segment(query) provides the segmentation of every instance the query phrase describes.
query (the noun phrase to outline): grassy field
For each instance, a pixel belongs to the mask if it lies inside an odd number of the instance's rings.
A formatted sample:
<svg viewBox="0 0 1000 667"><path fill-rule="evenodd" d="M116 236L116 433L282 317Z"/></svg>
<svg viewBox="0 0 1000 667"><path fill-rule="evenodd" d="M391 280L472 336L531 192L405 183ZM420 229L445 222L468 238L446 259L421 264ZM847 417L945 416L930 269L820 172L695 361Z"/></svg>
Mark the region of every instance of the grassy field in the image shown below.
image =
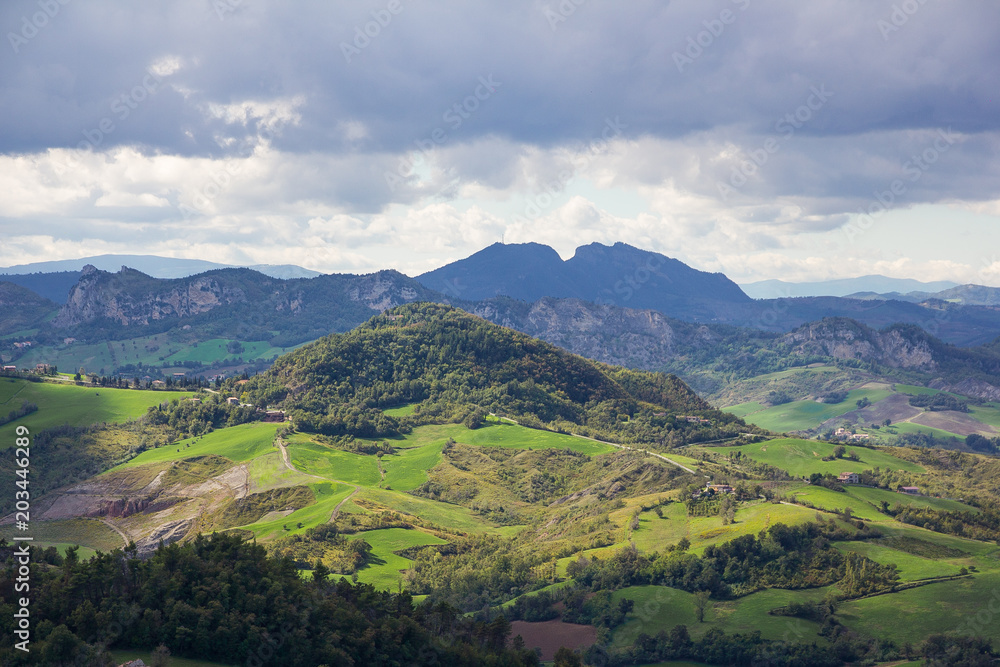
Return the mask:
<svg viewBox="0 0 1000 667"><path fill-rule="evenodd" d="M978 406L970 405L970 412L973 417L982 422L1000 430L1000 405L994 403L990 403L982 406Z"/></svg>
<svg viewBox="0 0 1000 667"><path fill-rule="evenodd" d="M303 472L334 480L366 486L378 486L380 478L375 457L332 449L319 444L302 442L287 446L293 467Z"/></svg>
<svg viewBox="0 0 1000 667"><path fill-rule="evenodd" d="M596 455L615 451L612 446L570 435L529 428L506 422L494 423L472 430L460 424L429 425L417 427L401 441L393 442L394 446L406 447L427 444L452 438L457 442L464 444L487 447L507 447L523 449L568 449L588 455Z"/></svg>
<svg viewBox="0 0 1000 667"><path fill-rule="evenodd" d="M445 544L445 541L431 534L419 530L399 528L391 528L362 532L350 537L350 539L365 539L372 547L372 554L383 563L368 566L358 572L359 581L373 585L378 588L395 590L402 578L401 571L407 569L412 561L394 552L417 546L436 545Z"/></svg>
<svg viewBox="0 0 1000 667"><path fill-rule="evenodd" d="M978 509L955 500L922 496L915 496L881 489L856 486L848 486L847 489L849 494L877 506L883 501L888 502L890 506L898 504L915 507L927 507L938 510L979 513Z"/></svg>
<svg viewBox="0 0 1000 667"><path fill-rule="evenodd" d="M317 498L315 503L297 510L284 517L241 526L240 529L252 531L256 538L262 541L297 534L329 521L333 511L337 504L348 497L355 489L347 485L331 482L319 482L308 485Z"/></svg>
<svg viewBox="0 0 1000 667"><path fill-rule="evenodd" d="M432 500L394 491L368 487L361 490L360 497L427 520L446 529L462 532L498 532L495 526L469 509L458 505Z"/></svg>
<svg viewBox="0 0 1000 667"><path fill-rule="evenodd" d="M959 574L962 565L956 565L944 560L926 558L907 553L873 542L837 542L832 545L843 552L853 552L861 554L879 563L887 565L894 564L898 567L901 580L908 581Z"/></svg>
<svg viewBox="0 0 1000 667"><path fill-rule="evenodd" d="M399 451L397 454L382 456L382 466L385 472L384 487L402 491L408 491L416 488L427 482L427 471L437 465L440 461L444 441L438 441Z"/></svg>
<svg viewBox="0 0 1000 667"><path fill-rule="evenodd" d="M708 448L704 451L717 452L730 452L738 450L753 459L782 469L794 476L807 477L814 472L837 474L841 472L860 472L877 467L920 473L925 471L918 465L895 457L880 450L853 446L847 446L848 452L856 452L860 460L856 462L845 459L824 462L822 458L831 455L836 445L824 442L788 438L784 438L734 447Z"/></svg>
<svg viewBox="0 0 1000 667"><path fill-rule="evenodd" d="M688 538L692 544L691 551L700 554L708 546L728 541L747 534L754 535L774 524L781 523L791 526L815 521L815 510L794 505L761 503L741 507L735 514L734 522L727 526L723 524L721 517L693 517L688 522Z"/></svg>
<svg viewBox="0 0 1000 667"><path fill-rule="evenodd" d="M766 639L802 642L826 642L818 633L820 624L796 618L768 615L768 611L794 601L821 600L827 589L815 589L807 591L786 591L774 589L758 592L734 601L710 601L703 624L697 621L693 594L663 586L636 586L619 590L612 595L615 600L626 598L634 601L634 608L627 621L616 629L613 636L612 646L618 648L632 645L641 632L653 636L662 631L668 631L678 624L685 624L693 638L701 638L711 627L719 627L728 633L760 631Z"/></svg>
<svg viewBox="0 0 1000 667"><path fill-rule="evenodd" d="M831 511L841 511L850 506L853 516L867 520L878 521L888 518L876 509L869 501L858 498L847 492L839 492L820 486L807 485L789 491L788 495L792 496L797 501L804 501L820 509Z"/></svg>
<svg viewBox="0 0 1000 667"><path fill-rule="evenodd" d="M69 520L47 521L31 521L29 534L34 538L33 545L44 548L55 545L63 552L66 546L78 545L82 547L79 553L81 557L88 557L98 550L106 553L124 546L122 538L112 529L97 519L73 519ZM24 535L14 529L12 524L0 526L0 537L10 540L16 535Z"/></svg>
<svg viewBox="0 0 1000 667"><path fill-rule="evenodd" d="M866 397L872 404L892 394L892 390L877 388L861 388L850 391L846 399L838 403L820 403L810 399L796 401L771 407L760 406L758 410L751 409L757 404L742 404L724 409L728 412L735 414L756 425L777 432L788 432L816 428L829 419L839 416L856 409L856 401Z"/></svg>
<svg viewBox="0 0 1000 667"><path fill-rule="evenodd" d="M216 455L238 462L247 461L262 455L275 451L272 445L277 431L282 425L277 423L254 422L219 430L194 438L186 439L174 444L148 450L129 461L113 469L113 471L151 463L156 463L207 455Z"/></svg>
<svg viewBox="0 0 1000 667"><path fill-rule="evenodd" d="M956 434L940 429L910 422L898 422L893 424L887 429L882 429L890 432L895 431L900 434L905 434L920 433L934 436L936 438L947 439L954 438L960 441L965 441L965 436ZM867 432L879 435L879 431L874 431L870 429L863 429Z"/></svg>
<svg viewBox="0 0 1000 667"><path fill-rule="evenodd" d="M935 583L887 595L876 596L842 604L837 614L843 624L883 638L890 638L897 643L910 642L917 645L930 635L942 632L983 636L991 640L995 645L1000 638L1000 624L995 610L1000 609L1000 574L994 572L969 578Z"/></svg>
<svg viewBox="0 0 1000 667"><path fill-rule="evenodd" d="M895 391L915 396L922 395L932 395L946 393L939 390L921 386L902 384L895 384L894 387Z"/></svg>
<svg viewBox="0 0 1000 667"><path fill-rule="evenodd" d="M34 433L46 428L64 425L85 426L102 422L123 422L143 415L149 407L177 398L181 399L193 396L192 392L176 392L82 387L77 385L42 382L38 383L12 378L0 378L0 412L6 413L21 406L22 401L37 404L38 411L0 427L0 448L6 448L12 443L16 426L24 424Z"/></svg>
<svg viewBox="0 0 1000 667"><path fill-rule="evenodd" d="M201 341L183 341L167 332L159 334L103 343L63 345L33 349L17 361L19 366L33 366L39 362L57 366L64 371L70 370L74 372L80 368L103 375L112 373L116 368L129 364L165 368L170 368L194 361L206 364L240 358L246 361L271 358L292 351L296 347L280 348L263 341L240 341L218 338ZM226 347L231 343L238 343L242 348L241 352L230 352Z"/></svg>
<svg viewBox="0 0 1000 667"><path fill-rule="evenodd" d="M413 403L397 407L385 409L382 411L387 415L397 417L408 416L414 413L417 403Z"/></svg>

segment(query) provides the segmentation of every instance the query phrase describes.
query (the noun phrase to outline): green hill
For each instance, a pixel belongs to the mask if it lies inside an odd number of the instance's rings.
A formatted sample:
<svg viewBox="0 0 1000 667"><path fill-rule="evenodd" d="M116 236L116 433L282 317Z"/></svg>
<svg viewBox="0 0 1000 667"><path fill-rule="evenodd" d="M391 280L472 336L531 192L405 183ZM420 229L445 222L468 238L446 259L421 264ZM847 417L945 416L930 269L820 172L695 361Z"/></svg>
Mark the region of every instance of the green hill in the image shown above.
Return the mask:
<svg viewBox="0 0 1000 667"><path fill-rule="evenodd" d="M579 357L549 344L450 307L427 303L402 306L375 317L349 333L328 336L280 358L270 370L240 388L242 399L260 405L281 406L290 412L298 429L334 436L377 437L396 435L419 423L467 420L478 425L487 413L507 416L525 423L610 438L617 442L640 442L666 445L723 437L750 430L739 418L715 410L675 377L608 366ZM409 415L384 409L417 403ZM690 415L704 421L688 421Z"/></svg>

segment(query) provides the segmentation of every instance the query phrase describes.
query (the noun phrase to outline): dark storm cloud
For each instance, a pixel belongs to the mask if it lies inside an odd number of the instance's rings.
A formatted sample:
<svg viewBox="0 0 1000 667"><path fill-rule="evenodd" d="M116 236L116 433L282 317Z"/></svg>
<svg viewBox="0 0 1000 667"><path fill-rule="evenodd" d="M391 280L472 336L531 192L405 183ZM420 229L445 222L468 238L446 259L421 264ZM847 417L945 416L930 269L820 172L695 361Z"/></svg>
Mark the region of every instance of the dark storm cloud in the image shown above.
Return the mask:
<svg viewBox="0 0 1000 667"><path fill-rule="evenodd" d="M559 178L564 163L552 149L593 143L612 118L623 123L621 137L639 142L628 163L618 166L626 187L673 182L688 192L722 198L727 205L797 196L808 202L800 227L834 227L897 178L911 179L896 204L997 198L1000 67L1000 4L976 2L946 3L935 0L776 2L733 0L618 3L594 0L515 0L500 3L398 0L280 3L261 0L194 0L134 3L73 0L13 0L0 4L0 117L0 154L36 153L55 147L105 150L127 144L147 155L245 156L268 143L282 154L264 184L228 193L262 207L323 200L356 215L378 212L390 203L412 204L436 194L448 200L462 183L475 182L501 191ZM963 136L917 177L908 164L940 130ZM175 208L183 199L167 185L154 193ZM411 169L425 164L431 150L437 172L419 175ZM519 161L532 150L530 169ZM740 184L739 169L753 172Z"/></svg>
<svg viewBox="0 0 1000 667"><path fill-rule="evenodd" d="M504 85L492 99L483 101L453 134L455 142L490 134L540 145L588 136L594 117L617 114L630 119L630 133L673 136L730 124L764 131L813 85L825 84L837 93L830 111L804 131L823 135L948 125L968 133L995 129L1000 118L998 47L993 33L1000 22L1000 5L982 3L949 4L908 0L917 10L893 18L893 2L764 3L759 0L613 3L591 1L478 3L442 2L266 3L260 0L192 0L182 3L67 2L29 41L16 40L40 4L23 1L2 3L0 23L8 39L0 73L3 82L0 110L7 123L0 139L2 151L35 151L51 146L74 146L106 116L118 121L108 143L136 143L179 154L216 154L223 138L242 138L253 129L208 116L207 105L302 96L301 125L285 130L277 145L292 152L358 150L338 128L338 121L361 121L369 131L361 149L400 151L445 123L446 112L474 95L479 77L491 75ZM168 55L179 57L183 65L127 118L118 120L111 104L141 84L151 62Z"/></svg>

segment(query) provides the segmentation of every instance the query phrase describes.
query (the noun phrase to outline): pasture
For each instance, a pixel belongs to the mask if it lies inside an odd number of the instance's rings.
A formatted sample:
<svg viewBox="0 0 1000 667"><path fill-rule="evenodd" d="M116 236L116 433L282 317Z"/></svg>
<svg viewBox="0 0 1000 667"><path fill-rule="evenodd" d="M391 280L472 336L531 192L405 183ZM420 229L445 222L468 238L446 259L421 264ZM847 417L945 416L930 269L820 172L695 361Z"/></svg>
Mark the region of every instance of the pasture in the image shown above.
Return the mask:
<svg viewBox="0 0 1000 667"><path fill-rule="evenodd" d="M283 425L276 423L254 422L218 430L199 436L145 451L129 461L112 469L114 471L151 463L159 463L208 455L215 455L237 462L244 462L274 451L273 443L278 429Z"/></svg>
<svg viewBox="0 0 1000 667"><path fill-rule="evenodd" d="M891 395L893 390L880 388L884 385L867 385L862 388L851 390L844 401L836 403L821 403L811 399L794 401L779 405L767 407L759 404L743 404L723 409L740 417L751 423L775 432L790 432L817 428L824 422L857 409L856 401L865 398L874 403ZM760 405L761 409L753 410L754 405Z"/></svg>
<svg viewBox="0 0 1000 667"><path fill-rule="evenodd" d="M4 414L20 407L23 401L36 404L38 411L0 427L0 448L6 448L13 442L15 427L23 424L36 433L41 430L67 424L73 426L86 426L103 422L119 423L142 416L148 408L173 399L183 399L193 396L193 392L175 392L92 387L65 383L37 382L5 377L0 379L0 413Z"/></svg>

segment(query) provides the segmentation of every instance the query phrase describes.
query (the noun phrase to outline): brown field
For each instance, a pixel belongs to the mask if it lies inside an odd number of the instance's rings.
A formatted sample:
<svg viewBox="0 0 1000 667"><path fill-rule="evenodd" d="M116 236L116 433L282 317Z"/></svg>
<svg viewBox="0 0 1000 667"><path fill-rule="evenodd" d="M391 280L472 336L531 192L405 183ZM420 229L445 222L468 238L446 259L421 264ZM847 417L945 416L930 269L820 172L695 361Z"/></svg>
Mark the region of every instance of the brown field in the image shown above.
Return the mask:
<svg viewBox="0 0 1000 667"><path fill-rule="evenodd" d="M909 420L914 423L944 430L964 436L976 433L992 436L998 433L993 427L978 421L968 414L955 411L926 411Z"/></svg>
<svg viewBox="0 0 1000 667"><path fill-rule="evenodd" d="M562 645L572 649L580 649L592 645L596 640L596 628L592 626L566 623L558 619L543 622L535 622L515 621L511 623L511 638L521 634L527 648L540 648L542 652L541 658L544 662L553 660L556 652Z"/></svg>

